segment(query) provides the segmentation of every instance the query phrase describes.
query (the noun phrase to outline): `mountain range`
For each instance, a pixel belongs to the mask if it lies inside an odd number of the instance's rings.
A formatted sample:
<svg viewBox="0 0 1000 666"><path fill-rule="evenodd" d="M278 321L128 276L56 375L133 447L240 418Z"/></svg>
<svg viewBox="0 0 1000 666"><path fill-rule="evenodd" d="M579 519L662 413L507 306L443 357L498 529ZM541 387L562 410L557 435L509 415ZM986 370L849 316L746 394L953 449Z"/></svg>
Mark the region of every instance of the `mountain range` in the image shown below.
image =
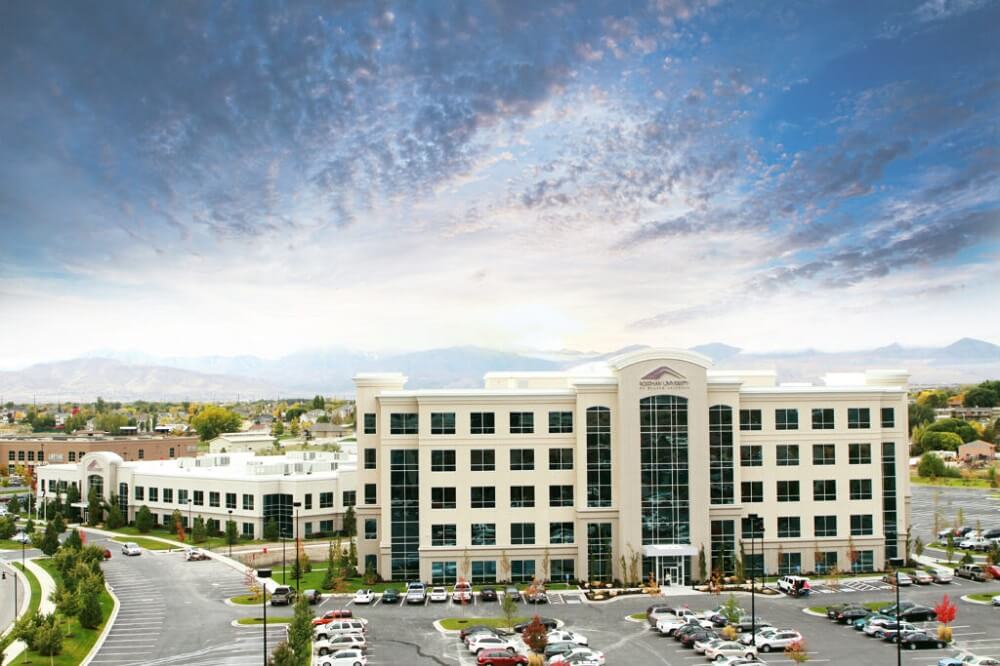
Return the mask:
<svg viewBox="0 0 1000 666"><path fill-rule="evenodd" d="M0 401L91 401L99 395L108 400L166 400L225 401L312 395L350 395L354 389L351 379L357 372L400 371L409 377L409 386L440 388L480 386L485 373L491 371L555 371L646 347L637 345L606 353L565 350L515 353L469 346L436 349L383 356L341 349L298 352L273 360L252 356L158 357L134 353L99 352L87 357L39 364L12 371L0 371ZM721 343L711 343L691 348L712 358L719 369L776 369L780 381L815 381L825 373L901 366L911 372L911 384L925 385L970 383L1000 377L1000 345L965 337L945 347L906 347L896 344L870 350L839 352L825 352L811 349L785 352L755 353Z"/></svg>

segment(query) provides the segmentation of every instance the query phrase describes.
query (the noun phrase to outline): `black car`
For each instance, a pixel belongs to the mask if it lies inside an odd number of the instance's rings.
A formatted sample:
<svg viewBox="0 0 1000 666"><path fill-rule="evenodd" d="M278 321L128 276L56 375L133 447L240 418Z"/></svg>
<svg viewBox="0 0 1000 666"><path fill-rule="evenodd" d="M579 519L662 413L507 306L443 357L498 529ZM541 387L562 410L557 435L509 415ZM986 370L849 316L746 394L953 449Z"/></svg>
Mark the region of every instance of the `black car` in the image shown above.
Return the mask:
<svg viewBox="0 0 1000 666"><path fill-rule="evenodd" d="M928 648L936 648L940 649L946 647L947 643L942 640L924 633L917 632L904 635L900 641L903 648L912 650Z"/></svg>
<svg viewBox="0 0 1000 666"><path fill-rule="evenodd" d="M547 644L544 650L544 656L547 662L557 654L564 655L580 647L578 644L570 642L557 642Z"/></svg>
<svg viewBox="0 0 1000 666"><path fill-rule="evenodd" d="M490 587L486 587L481 590L480 595L480 601L497 601L498 597L497 592L494 588Z"/></svg>
<svg viewBox="0 0 1000 666"><path fill-rule="evenodd" d="M679 641L683 647L689 648L693 647L694 643L698 641L705 641L720 637L718 633L712 630L702 628L697 630L685 633L679 640Z"/></svg>
<svg viewBox="0 0 1000 666"><path fill-rule="evenodd" d="M402 597L398 590L391 588L387 588L383 593L381 598L382 604L395 604L401 601Z"/></svg>
<svg viewBox="0 0 1000 666"><path fill-rule="evenodd" d="M847 608L853 607L857 607L856 604L843 603L829 606L827 608L826 614L828 619L835 620L838 613Z"/></svg>
<svg viewBox="0 0 1000 666"><path fill-rule="evenodd" d="M836 621L840 624L847 624L859 619L866 617L873 612L863 607L853 607L851 608L847 608L839 612L836 617Z"/></svg>
<svg viewBox="0 0 1000 666"><path fill-rule="evenodd" d="M681 641L685 635L704 629L697 621L689 620L688 623L678 628L672 633L672 637L677 641Z"/></svg>
<svg viewBox="0 0 1000 666"><path fill-rule="evenodd" d="M538 618L547 631L555 630L558 626L558 623L555 619L547 618ZM531 621L515 624L513 630L518 633L522 633L531 623Z"/></svg>
<svg viewBox="0 0 1000 666"><path fill-rule="evenodd" d="M507 586L504 590L505 596L509 596L516 602L521 602L521 594L516 586Z"/></svg>
<svg viewBox="0 0 1000 666"><path fill-rule="evenodd" d="M927 621L932 621L936 619L937 615L936 611L930 607L918 605L914 605L898 613L900 620L904 620L912 622Z"/></svg>
<svg viewBox="0 0 1000 666"><path fill-rule="evenodd" d="M541 604L548 603L548 599L547 594L543 591L537 591L533 592L526 592L524 595L525 601L532 604Z"/></svg>

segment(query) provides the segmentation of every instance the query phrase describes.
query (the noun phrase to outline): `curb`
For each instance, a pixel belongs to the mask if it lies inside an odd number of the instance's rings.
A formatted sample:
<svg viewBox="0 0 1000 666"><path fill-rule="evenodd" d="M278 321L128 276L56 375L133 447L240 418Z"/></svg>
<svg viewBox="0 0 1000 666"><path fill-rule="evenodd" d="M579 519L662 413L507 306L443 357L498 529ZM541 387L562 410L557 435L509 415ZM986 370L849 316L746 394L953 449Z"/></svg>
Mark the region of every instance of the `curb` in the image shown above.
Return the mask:
<svg viewBox="0 0 1000 666"><path fill-rule="evenodd" d="M251 624L253 625L242 624L241 625L237 619L231 622L231 626L241 629L259 629L264 624ZM290 618L288 622L268 622L266 626L270 627L275 626L287 627L291 622Z"/></svg>
<svg viewBox="0 0 1000 666"><path fill-rule="evenodd" d="M640 619L633 618L629 616L626 616L625 619L626 621L635 623L648 624L648 620Z"/></svg>
<svg viewBox="0 0 1000 666"><path fill-rule="evenodd" d="M101 634L95 642L90 651L81 663L81 666L88 666L100 650L105 642L112 629L115 622L121 606L120 601L111 588L105 579L105 588L114 601L114 607L105 624Z"/></svg>
<svg viewBox="0 0 1000 666"><path fill-rule="evenodd" d="M435 630L441 634L446 636L459 635L461 631L460 629L454 630L444 629L441 625L441 620L435 620L432 624ZM553 618L557 621L557 629L560 629L565 626L565 622L557 618ZM512 626L509 630L513 631Z"/></svg>
<svg viewBox="0 0 1000 666"><path fill-rule="evenodd" d="M816 617L820 617L826 619L828 618L825 614L810 610L809 608L803 608L802 611L804 613Z"/></svg>
<svg viewBox="0 0 1000 666"><path fill-rule="evenodd" d="M960 597L961 600L966 602L975 604L991 606L993 601L983 601L970 598L968 594ZM1000 596L1000 593L998 593L993 596Z"/></svg>

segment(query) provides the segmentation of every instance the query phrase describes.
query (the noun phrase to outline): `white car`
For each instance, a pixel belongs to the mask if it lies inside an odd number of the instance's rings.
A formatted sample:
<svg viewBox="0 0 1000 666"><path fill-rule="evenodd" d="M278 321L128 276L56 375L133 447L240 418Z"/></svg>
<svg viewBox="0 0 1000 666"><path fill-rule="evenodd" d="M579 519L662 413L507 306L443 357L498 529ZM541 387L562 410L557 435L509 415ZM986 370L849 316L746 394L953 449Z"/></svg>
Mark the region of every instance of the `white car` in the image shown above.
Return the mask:
<svg viewBox="0 0 1000 666"><path fill-rule="evenodd" d="M777 586L780 591L786 594L793 595L798 595L801 591L810 589L809 580L807 577L792 575L781 576L777 581Z"/></svg>
<svg viewBox="0 0 1000 666"><path fill-rule="evenodd" d="M930 573L926 571L917 569L911 576L912 579L915 584L924 585L929 584L933 582L933 578Z"/></svg>
<svg viewBox="0 0 1000 666"><path fill-rule="evenodd" d="M516 647L515 643L509 640L495 635L485 634L475 636L469 643L468 647L470 652L476 654L485 649L491 649L506 650L512 652L516 652Z"/></svg>
<svg viewBox="0 0 1000 666"><path fill-rule="evenodd" d="M991 605L996 607L1000 607L1000 595L995 595L997 596L993 596L991 601Z"/></svg>
<svg viewBox="0 0 1000 666"><path fill-rule="evenodd" d="M563 654L556 654L548 663L550 666L558 664L565 664L575 666L605 666L605 657L603 653L589 648L582 647Z"/></svg>
<svg viewBox="0 0 1000 666"><path fill-rule="evenodd" d="M953 571L941 568L927 569L927 572L931 575L933 582L941 584L946 583L951 583L953 579Z"/></svg>
<svg viewBox="0 0 1000 666"><path fill-rule="evenodd" d="M472 586L467 582L458 582L453 586L452 597L453 602L457 603L470 602L473 598Z"/></svg>
<svg viewBox="0 0 1000 666"><path fill-rule="evenodd" d="M590 645L588 638L580 634L566 630L554 630L547 633L547 643L569 642L584 646Z"/></svg>
<svg viewBox="0 0 1000 666"><path fill-rule="evenodd" d="M712 646L720 644L725 641L719 638L712 637L702 641L695 641L692 646L695 652L699 654L705 654L707 649Z"/></svg>
<svg viewBox="0 0 1000 666"><path fill-rule="evenodd" d="M314 649L321 657L345 649L350 649L364 651L367 649L367 642L364 636L359 634L340 634L314 643Z"/></svg>
<svg viewBox="0 0 1000 666"><path fill-rule="evenodd" d="M12 538L13 541L18 542L24 544L29 544L31 541L31 537L27 533L23 531L18 531Z"/></svg>
<svg viewBox="0 0 1000 666"><path fill-rule="evenodd" d="M787 646L802 640L802 636L799 632L791 630L780 630L772 632L767 636L758 635L755 642L756 647L763 652L769 652L773 650L783 651Z"/></svg>
<svg viewBox="0 0 1000 666"><path fill-rule="evenodd" d="M910 576L904 572L899 571L895 572L883 574L882 581L891 585L898 583L899 586L911 586L913 581Z"/></svg>
<svg viewBox="0 0 1000 666"><path fill-rule="evenodd" d="M374 591L371 589L358 589L354 596L353 601L356 605L361 604L370 604L374 601L375 597Z"/></svg>
<svg viewBox="0 0 1000 666"><path fill-rule="evenodd" d="M329 656L324 658L319 661L320 666L367 666L368 662L366 657L361 651L352 649L338 651Z"/></svg>
<svg viewBox="0 0 1000 666"><path fill-rule="evenodd" d="M743 657L748 659L756 656L757 652L756 648L752 646L745 646L735 641L723 641L717 644L708 646L705 651L706 658L713 661L720 657L733 656Z"/></svg>
<svg viewBox="0 0 1000 666"><path fill-rule="evenodd" d="M873 619L864 626L863 631L866 635L870 636L881 637L882 633L887 625L895 625L895 619L887 617Z"/></svg>
<svg viewBox="0 0 1000 666"><path fill-rule="evenodd" d="M122 554L129 556L137 556L141 555L141 550L137 543L132 542L128 542L122 545Z"/></svg>
<svg viewBox="0 0 1000 666"><path fill-rule="evenodd" d="M980 536L968 536L959 543L960 549L979 550L987 551L994 545L993 540Z"/></svg>
<svg viewBox="0 0 1000 666"><path fill-rule="evenodd" d="M446 588L442 587L433 587L429 594L429 598L430 602L446 602L449 596Z"/></svg>

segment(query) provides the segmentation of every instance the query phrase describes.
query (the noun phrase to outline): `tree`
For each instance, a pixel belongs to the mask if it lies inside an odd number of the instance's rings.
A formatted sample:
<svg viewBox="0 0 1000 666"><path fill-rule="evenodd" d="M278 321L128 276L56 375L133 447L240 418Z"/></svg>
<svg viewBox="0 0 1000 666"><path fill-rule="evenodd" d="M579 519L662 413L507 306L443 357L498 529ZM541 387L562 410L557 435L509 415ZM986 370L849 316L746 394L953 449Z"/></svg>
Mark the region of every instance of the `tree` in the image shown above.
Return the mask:
<svg viewBox="0 0 1000 666"><path fill-rule="evenodd" d="M321 585L322 589L326 590L330 590L334 588L335 568L336 570L334 552L332 546L329 547L326 562L326 568Z"/></svg>
<svg viewBox="0 0 1000 666"><path fill-rule="evenodd" d="M918 443L918 451L922 452L939 451L957 451L959 446L963 443L962 438L957 434L950 432L946 432L927 430L921 437Z"/></svg>
<svg viewBox="0 0 1000 666"><path fill-rule="evenodd" d="M978 407L985 408L996 407L1000 401L1000 396L993 390L980 385L967 391L964 396L962 404L966 407Z"/></svg>
<svg viewBox="0 0 1000 666"><path fill-rule="evenodd" d="M518 605L513 596L504 593L500 606L500 610L508 628L512 628L518 612Z"/></svg>
<svg viewBox="0 0 1000 666"><path fill-rule="evenodd" d="M53 514L52 522L58 535L66 531L66 523L61 513L58 512Z"/></svg>
<svg viewBox="0 0 1000 666"><path fill-rule="evenodd" d="M979 434L971 424L961 419L953 418L948 418L933 422L925 429L929 432L948 432L956 434L960 436L963 442L970 442L978 439Z"/></svg>
<svg viewBox="0 0 1000 666"><path fill-rule="evenodd" d="M63 542L62 547L66 549L80 550L83 546L83 542L77 529L73 529Z"/></svg>
<svg viewBox="0 0 1000 666"><path fill-rule="evenodd" d="M917 536L914 542L914 551L918 558L923 555L924 549L924 544L922 541L921 537Z"/></svg>
<svg viewBox="0 0 1000 666"><path fill-rule="evenodd" d="M499 563L501 576L503 582L509 581L511 576L511 561L506 551L505 550L501 552Z"/></svg>
<svg viewBox="0 0 1000 666"><path fill-rule="evenodd" d="M305 595L298 595L296 600L292 619L288 627L287 635L290 648L298 660L299 664L306 664L310 655L313 635L312 625L313 615L307 599Z"/></svg>
<svg viewBox="0 0 1000 666"><path fill-rule="evenodd" d="M934 609L937 615L936 618L940 624L938 635L940 639L951 642L951 629L948 625L956 619L957 613L957 608L950 600L946 593L941 601L936 605Z"/></svg>
<svg viewBox="0 0 1000 666"><path fill-rule="evenodd" d="M70 514L69 517L72 522L79 522L79 510L76 506L81 500L80 490L75 482L68 485L66 496L66 503L69 509Z"/></svg>
<svg viewBox="0 0 1000 666"><path fill-rule="evenodd" d="M106 413L97 416L94 423L95 430L107 432L113 435L120 435L120 429L128 425L128 419L125 415L114 413Z"/></svg>
<svg viewBox="0 0 1000 666"><path fill-rule="evenodd" d="M356 514L353 506L349 506L345 512L342 525L343 531L348 537L354 537L356 534Z"/></svg>
<svg viewBox="0 0 1000 666"><path fill-rule="evenodd" d="M948 403L948 394L944 391L940 389L922 390L918 395L916 399L916 404L933 409L947 407Z"/></svg>
<svg viewBox="0 0 1000 666"><path fill-rule="evenodd" d="M103 588L103 582L95 576L90 576L80 582L78 586L79 603L78 619L82 627L95 630L103 621L103 615L99 601L100 595Z"/></svg>
<svg viewBox="0 0 1000 666"><path fill-rule="evenodd" d="M785 653L788 658L795 663L804 663L808 661L809 656L803 640L799 640L787 645L785 649Z"/></svg>
<svg viewBox="0 0 1000 666"><path fill-rule="evenodd" d="M737 624L744 613L737 600L733 594L730 594L727 599L723 604L720 613L730 624Z"/></svg>
<svg viewBox="0 0 1000 666"><path fill-rule="evenodd" d="M199 434L202 441L207 441L215 438L222 433L238 431L242 425L242 419L238 414L219 406L209 405L202 408L191 420L191 424Z"/></svg>
<svg viewBox="0 0 1000 666"><path fill-rule="evenodd" d="M320 395L316 395L313 399L311 404L313 409L325 410L325 399Z"/></svg>
<svg viewBox="0 0 1000 666"><path fill-rule="evenodd" d="M699 581L703 583L707 580L707 564L704 546L701 546L699 550L698 561Z"/></svg>
<svg viewBox="0 0 1000 666"><path fill-rule="evenodd" d="M287 641L282 641L277 645L268 661L268 666L300 666L300 661L290 647Z"/></svg>
<svg viewBox="0 0 1000 666"><path fill-rule="evenodd" d="M91 526L96 526L103 521L103 508L101 498L96 489L97 488L91 488L88 494L88 518L87 523Z"/></svg>
<svg viewBox="0 0 1000 666"><path fill-rule="evenodd" d="M192 539L194 543L202 543L207 540L207 532L204 519L199 515L194 518L192 530Z"/></svg>
<svg viewBox="0 0 1000 666"><path fill-rule="evenodd" d="M142 505L136 513L135 522L135 526L140 533L148 533L153 527L153 518L149 509L146 505Z"/></svg>
<svg viewBox="0 0 1000 666"><path fill-rule="evenodd" d="M942 459L932 452L927 452L922 455L918 464L917 472L920 477L927 478L936 478L945 475L945 465Z"/></svg>
<svg viewBox="0 0 1000 666"><path fill-rule="evenodd" d="M522 638L524 642L531 650L537 654L543 653L547 644L547 630L541 621L539 616L535 615L529 624L522 633Z"/></svg>
<svg viewBox="0 0 1000 666"><path fill-rule="evenodd" d="M34 643L33 648L41 655L50 657L50 663L52 662L51 657L59 655L62 651L64 636L63 632L60 626L56 623L54 613L46 616L46 622L37 628L34 635Z"/></svg>
<svg viewBox="0 0 1000 666"><path fill-rule="evenodd" d="M226 545L235 545L238 541L237 523L232 520L228 520L226 523L225 536Z"/></svg>
<svg viewBox="0 0 1000 666"><path fill-rule="evenodd" d="M120 508L119 503L113 498L109 505L108 513L106 521L106 527L109 529L117 529L124 526L126 522Z"/></svg>
<svg viewBox="0 0 1000 666"><path fill-rule="evenodd" d="M45 555L50 556L54 555L59 548L60 544L58 538L58 534L53 523L49 522L46 527L42 536L38 541L37 546Z"/></svg>
<svg viewBox="0 0 1000 666"><path fill-rule="evenodd" d="M280 419L275 419L272 424L271 435L275 437L281 437L284 433L284 425Z"/></svg>
<svg viewBox="0 0 1000 666"><path fill-rule="evenodd" d="M298 418L296 418L290 421L289 433L294 437L298 436L301 430L300 425Z"/></svg>

